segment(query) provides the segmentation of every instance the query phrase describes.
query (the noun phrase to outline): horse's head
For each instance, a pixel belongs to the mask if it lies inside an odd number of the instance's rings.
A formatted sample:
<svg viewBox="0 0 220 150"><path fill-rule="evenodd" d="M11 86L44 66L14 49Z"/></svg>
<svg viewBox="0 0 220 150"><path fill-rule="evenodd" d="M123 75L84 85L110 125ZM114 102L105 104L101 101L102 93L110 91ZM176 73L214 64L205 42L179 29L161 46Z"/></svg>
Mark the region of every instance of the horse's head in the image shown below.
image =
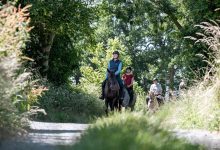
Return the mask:
<svg viewBox="0 0 220 150"><path fill-rule="evenodd" d="M155 97L155 95L153 91L149 91L149 96L152 101Z"/></svg>
<svg viewBox="0 0 220 150"><path fill-rule="evenodd" d="M108 76L109 79L114 79L115 77L115 73L112 71L108 69L107 68Z"/></svg>
<svg viewBox="0 0 220 150"><path fill-rule="evenodd" d="M116 78L115 73L112 71L108 69L107 68L108 76L108 87L112 90L119 90L119 86L117 81Z"/></svg>

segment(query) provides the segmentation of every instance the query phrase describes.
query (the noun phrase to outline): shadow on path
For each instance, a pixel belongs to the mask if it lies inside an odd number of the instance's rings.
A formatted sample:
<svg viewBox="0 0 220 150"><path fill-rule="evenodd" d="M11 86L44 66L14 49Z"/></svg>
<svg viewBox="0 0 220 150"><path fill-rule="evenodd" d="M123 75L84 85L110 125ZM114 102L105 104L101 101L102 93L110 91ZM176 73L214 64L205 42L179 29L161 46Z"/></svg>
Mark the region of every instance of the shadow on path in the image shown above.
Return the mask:
<svg viewBox="0 0 220 150"><path fill-rule="evenodd" d="M16 138L8 140L2 141L0 143L0 150L57 150L65 146L66 148L69 144L70 146L73 144L78 141L82 133L88 126L87 124L83 124L63 123L52 123L36 122L30 121L30 130L28 135L24 137Z"/></svg>

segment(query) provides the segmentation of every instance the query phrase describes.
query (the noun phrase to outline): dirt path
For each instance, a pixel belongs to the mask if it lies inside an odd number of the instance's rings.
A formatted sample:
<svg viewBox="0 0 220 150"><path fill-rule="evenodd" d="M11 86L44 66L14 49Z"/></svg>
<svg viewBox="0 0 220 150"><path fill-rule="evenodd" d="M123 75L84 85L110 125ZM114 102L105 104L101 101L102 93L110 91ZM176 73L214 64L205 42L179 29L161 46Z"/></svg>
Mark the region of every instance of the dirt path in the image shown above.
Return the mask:
<svg viewBox="0 0 220 150"><path fill-rule="evenodd" d="M177 131L172 131L176 136L180 138L184 138L191 143L195 143L198 144L203 145L209 150L220 150L220 134L218 133L214 133L214 132L212 133L208 131L198 130L175 130Z"/></svg>
<svg viewBox="0 0 220 150"><path fill-rule="evenodd" d="M0 150L58 150L63 146L67 147L69 144L69 146L73 144L79 140L80 136L85 129L88 128L87 124L62 123L54 123L34 122L30 122L30 128L31 128L30 132L26 137L19 139L14 139L6 141L1 141L0 144ZM194 130L190 131L182 130L175 130L177 131L172 131L173 134L179 138L184 138L190 142L204 145L207 149L212 150L220 150L220 134L207 132L208 131Z"/></svg>
<svg viewBox="0 0 220 150"><path fill-rule="evenodd" d="M0 150L57 150L61 148L62 146L66 146L74 144L77 140L79 140L80 136L84 130L89 126L85 124L64 123L54 123L34 122L30 122L30 127L31 129L29 133L26 137L19 139L13 139L9 141L0 142Z"/></svg>

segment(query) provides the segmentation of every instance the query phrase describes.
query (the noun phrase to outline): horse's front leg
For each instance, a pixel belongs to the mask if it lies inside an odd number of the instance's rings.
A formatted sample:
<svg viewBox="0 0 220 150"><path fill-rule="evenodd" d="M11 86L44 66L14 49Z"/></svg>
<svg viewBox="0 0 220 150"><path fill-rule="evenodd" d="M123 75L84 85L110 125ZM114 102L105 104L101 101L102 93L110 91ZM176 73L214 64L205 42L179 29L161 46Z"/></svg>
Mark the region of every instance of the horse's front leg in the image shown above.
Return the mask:
<svg viewBox="0 0 220 150"><path fill-rule="evenodd" d="M114 99L113 102L113 107L117 110L119 110L119 103L117 99Z"/></svg>
<svg viewBox="0 0 220 150"><path fill-rule="evenodd" d="M118 109L120 113L122 109L122 104L123 100L119 99L118 100Z"/></svg>
<svg viewBox="0 0 220 150"><path fill-rule="evenodd" d="M113 100L111 101L110 101L109 105L110 103L110 106L111 111L114 111L114 100Z"/></svg>
<svg viewBox="0 0 220 150"><path fill-rule="evenodd" d="M108 103L109 103L107 99L105 99L105 105L106 107L105 112L108 117Z"/></svg>

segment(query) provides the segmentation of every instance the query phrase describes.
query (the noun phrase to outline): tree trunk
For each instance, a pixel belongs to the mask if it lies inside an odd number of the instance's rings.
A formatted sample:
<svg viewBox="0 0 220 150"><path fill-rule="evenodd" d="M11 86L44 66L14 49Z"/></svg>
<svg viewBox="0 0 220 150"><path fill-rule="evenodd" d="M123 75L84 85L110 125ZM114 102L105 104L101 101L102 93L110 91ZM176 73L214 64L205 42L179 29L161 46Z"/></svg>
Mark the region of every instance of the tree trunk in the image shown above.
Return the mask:
<svg viewBox="0 0 220 150"><path fill-rule="evenodd" d="M47 74L49 67L49 58L51 47L52 47L55 35L55 33L51 33L53 32L46 34L45 38L45 42L43 48L42 48L44 59L43 57L42 68L42 73L43 77L47 78Z"/></svg>
<svg viewBox="0 0 220 150"><path fill-rule="evenodd" d="M80 84L80 79L82 75L81 74L80 70L77 70L74 76L76 84L76 85Z"/></svg>

